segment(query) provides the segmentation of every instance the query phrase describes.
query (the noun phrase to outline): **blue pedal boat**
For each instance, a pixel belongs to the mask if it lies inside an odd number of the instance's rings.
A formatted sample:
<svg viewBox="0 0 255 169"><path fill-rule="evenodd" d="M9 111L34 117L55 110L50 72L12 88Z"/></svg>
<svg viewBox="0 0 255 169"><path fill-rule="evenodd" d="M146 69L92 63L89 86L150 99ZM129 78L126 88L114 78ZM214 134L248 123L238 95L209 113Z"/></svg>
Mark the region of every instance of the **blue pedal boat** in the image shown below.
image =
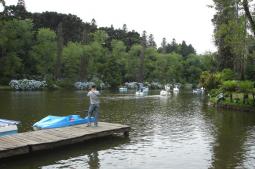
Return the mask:
<svg viewBox="0 0 255 169"><path fill-rule="evenodd" d="M90 122L88 117L83 118L78 115L59 116L54 116L50 115L46 117L37 122L33 125L34 130L43 129L58 128L63 127L75 125L81 124L85 124L91 122L95 122L95 118L93 117L90 118Z"/></svg>

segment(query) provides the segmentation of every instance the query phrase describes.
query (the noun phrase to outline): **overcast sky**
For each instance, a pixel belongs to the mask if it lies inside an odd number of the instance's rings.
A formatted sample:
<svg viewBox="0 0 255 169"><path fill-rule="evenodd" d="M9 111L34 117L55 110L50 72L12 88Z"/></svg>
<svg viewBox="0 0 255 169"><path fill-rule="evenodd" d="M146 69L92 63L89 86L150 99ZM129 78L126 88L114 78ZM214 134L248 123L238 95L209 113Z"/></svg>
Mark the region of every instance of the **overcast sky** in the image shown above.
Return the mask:
<svg viewBox="0 0 255 169"><path fill-rule="evenodd" d="M213 9L208 8L207 5L212 4L212 0L70 0L72 1L64 0L25 0L27 10L32 12L55 11L61 13L69 13L74 14L81 18L85 22L90 22L94 17L98 26L114 26L114 28L122 28L123 24L127 25L128 30L133 30L137 31L141 34L143 30L146 30L147 34L153 34L157 45L160 46L163 37L167 38L167 42L171 42L174 37L179 44L184 40L188 43L192 44L195 49L201 54L207 51L215 51L215 47L213 41L213 26L211 22L214 13ZM16 4L18 0L5 0L7 5Z"/></svg>

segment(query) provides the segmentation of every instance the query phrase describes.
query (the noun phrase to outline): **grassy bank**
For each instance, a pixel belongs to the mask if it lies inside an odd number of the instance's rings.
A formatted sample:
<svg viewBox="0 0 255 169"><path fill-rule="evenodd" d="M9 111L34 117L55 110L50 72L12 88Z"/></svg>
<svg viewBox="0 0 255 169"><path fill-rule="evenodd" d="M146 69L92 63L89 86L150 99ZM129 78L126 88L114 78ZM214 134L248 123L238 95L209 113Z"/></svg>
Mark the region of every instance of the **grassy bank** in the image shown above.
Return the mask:
<svg viewBox="0 0 255 169"><path fill-rule="evenodd" d="M0 85L0 90L9 90L12 89L8 86Z"/></svg>
<svg viewBox="0 0 255 169"><path fill-rule="evenodd" d="M209 101L210 101L210 105L213 105L215 107L221 108L229 110L241 111L248 112L255 112L255 104L253 98L253 97L250 93L244 103L243 96L243 94L239 93L233 93L232 96L232 102L231 99L228 94L224 96L224 100L220 100L219 102L217 97L211 97Z"/></svg>

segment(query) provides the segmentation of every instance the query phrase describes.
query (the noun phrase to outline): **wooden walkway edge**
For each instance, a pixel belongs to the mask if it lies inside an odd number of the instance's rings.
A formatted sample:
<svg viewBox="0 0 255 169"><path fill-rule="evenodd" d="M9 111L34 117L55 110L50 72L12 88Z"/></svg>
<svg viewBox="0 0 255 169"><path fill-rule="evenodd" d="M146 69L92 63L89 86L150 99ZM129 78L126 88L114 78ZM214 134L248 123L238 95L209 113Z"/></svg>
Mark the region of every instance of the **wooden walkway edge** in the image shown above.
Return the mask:
<svg viewBox="0 0 255 169"><path fill-rule="evenodd" d="M12 135L0 137L0 159L16 156L18 155L29 154L36 151L50 149L62 146L67 145L73 144L85 141L90 139L102 137L118 133L122 133L127 136L131 128L129 126L113 123L99 122L99 127L87 127L85 124L72 126L61 128L49 129L20 133Z"/></svg>

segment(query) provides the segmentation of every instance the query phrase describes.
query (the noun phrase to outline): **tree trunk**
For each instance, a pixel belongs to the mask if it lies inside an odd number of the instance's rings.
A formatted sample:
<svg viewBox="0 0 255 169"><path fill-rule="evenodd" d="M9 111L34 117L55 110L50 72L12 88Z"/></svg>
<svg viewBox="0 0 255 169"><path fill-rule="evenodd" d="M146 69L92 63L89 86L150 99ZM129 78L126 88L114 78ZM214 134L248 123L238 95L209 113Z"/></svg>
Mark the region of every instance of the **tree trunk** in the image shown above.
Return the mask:
<svg viewBox="0 0 255 169"><path fill-rule="evenodd" d="M253 19L249 9L249 5L247 0L243 0L243 3L242 4L246 15L248 19L252 29L252 31L255 37L255 23Z"/></svg>
<svg viewBox="0 0 255 169"><path fill-rule="evenodd" d="M243 104L246 104L248 100L248 94L244 93L243 98Z"/></svg>

